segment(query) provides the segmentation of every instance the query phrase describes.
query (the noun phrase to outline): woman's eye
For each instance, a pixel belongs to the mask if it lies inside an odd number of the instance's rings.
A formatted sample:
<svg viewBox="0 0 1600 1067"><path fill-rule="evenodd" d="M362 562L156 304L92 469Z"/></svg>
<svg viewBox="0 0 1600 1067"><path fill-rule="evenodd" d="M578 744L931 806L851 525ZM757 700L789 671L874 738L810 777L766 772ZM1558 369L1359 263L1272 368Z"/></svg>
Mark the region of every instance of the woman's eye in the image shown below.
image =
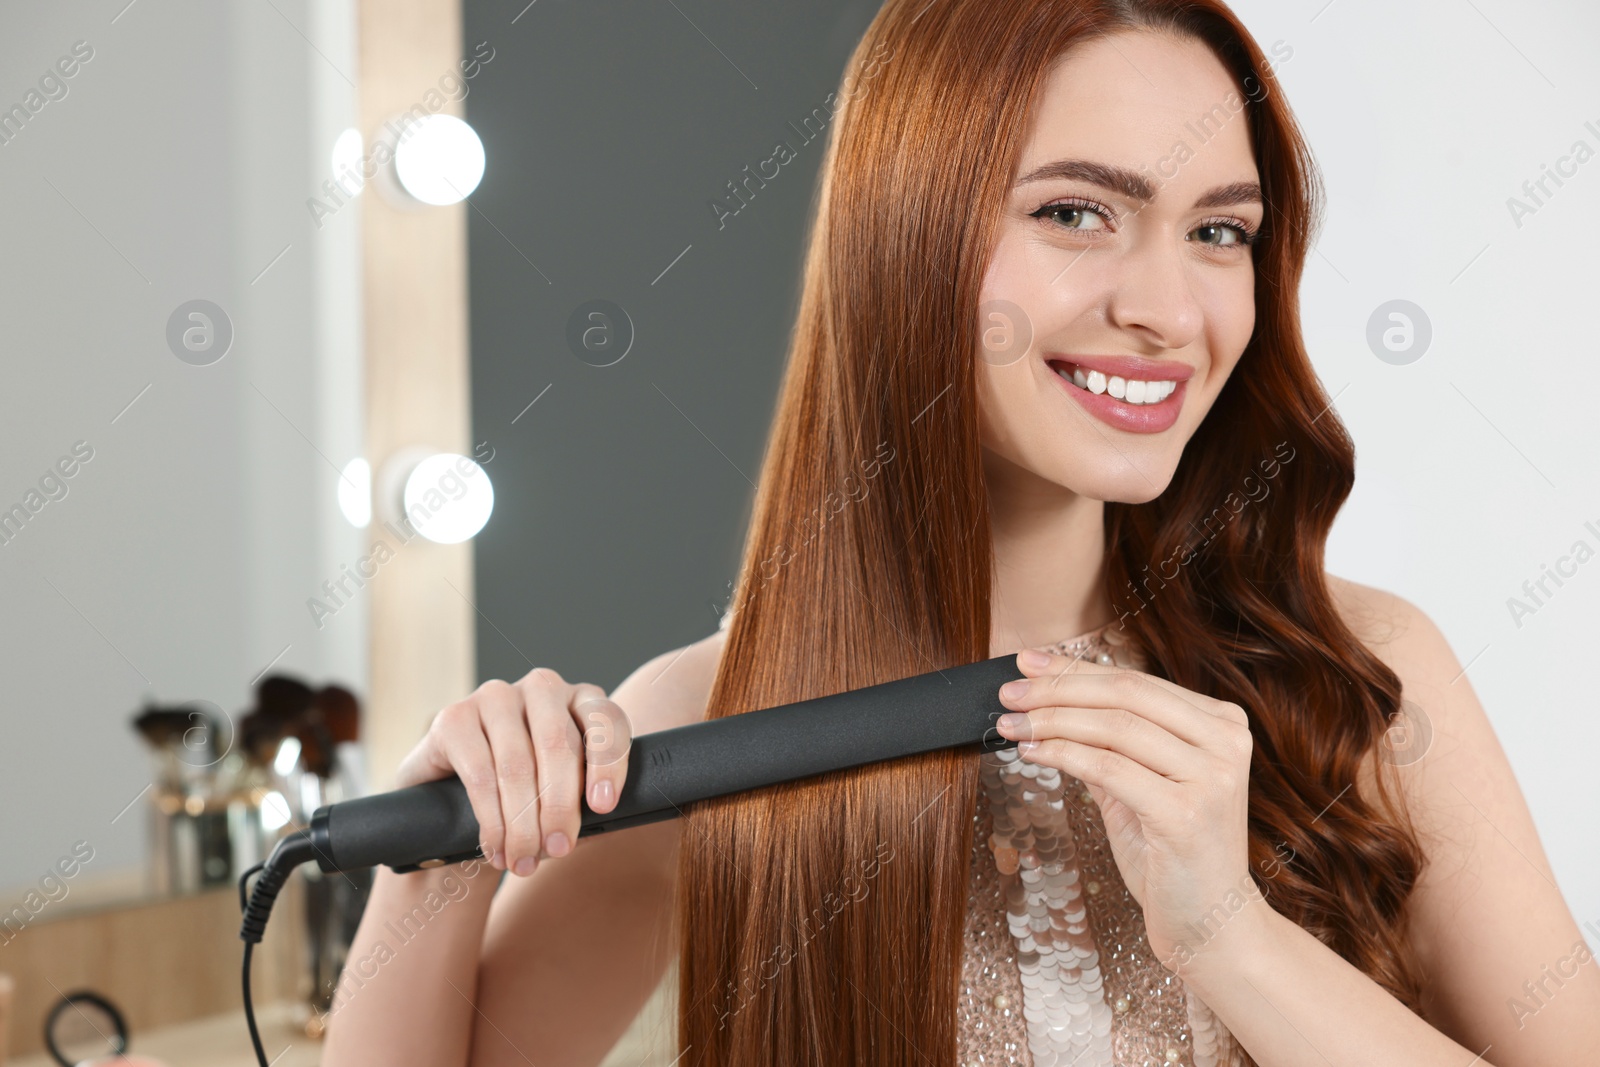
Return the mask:
<svg viewBox="0 0 1600 1067"><path fill-rule="evenodd" d="M1254 239L1254 233L1240 225L1218 222L1203 224L1192 232L1203 243L1226 247L1247 245Z"/></svg>
<svg viewBox="0 0 1600 1067"><path fill-rule="evenodd" d="M1107 230L1108 219L1105 213L1096 208L1084 204L1070 203L1049 204L1032 213L1032 218L1049 217L1056 219L1060 228L1071 231Z"/></svg>

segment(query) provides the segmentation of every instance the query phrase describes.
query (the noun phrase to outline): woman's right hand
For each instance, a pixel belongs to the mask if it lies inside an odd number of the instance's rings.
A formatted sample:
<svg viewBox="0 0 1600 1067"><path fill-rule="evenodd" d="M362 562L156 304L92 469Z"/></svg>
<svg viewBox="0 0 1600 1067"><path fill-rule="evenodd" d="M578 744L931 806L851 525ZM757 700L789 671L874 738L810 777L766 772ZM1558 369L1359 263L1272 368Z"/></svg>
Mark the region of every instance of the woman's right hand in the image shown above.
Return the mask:
<svg viewBox="0 0 1600 1067"><path fill-rule="evenodd" d="M457 774L464 784L482 835L483 853L496 868L530 875L541 858L567 855L579 839L581 795L597 814L613 809L627 773L632 728L625 712L596 684L566 682L554 669L535 668L514 684L495 679L482 684L472 695L439 711L421 742L404 758L397 772L396 789Z"/></svg>

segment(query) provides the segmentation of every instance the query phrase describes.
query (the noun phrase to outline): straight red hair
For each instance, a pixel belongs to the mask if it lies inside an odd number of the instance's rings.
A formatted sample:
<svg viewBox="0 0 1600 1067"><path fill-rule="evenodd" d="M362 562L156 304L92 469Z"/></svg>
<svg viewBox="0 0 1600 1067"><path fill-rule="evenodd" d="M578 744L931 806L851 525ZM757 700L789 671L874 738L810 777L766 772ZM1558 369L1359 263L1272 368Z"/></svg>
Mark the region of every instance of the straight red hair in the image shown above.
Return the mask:
<svg viewBox="0 0 1600 1067"><path fill-rule="evenodd" d="M1354 482L1353 447L1303 349L1296 293L1319 207L1315 168L1261 50L1231 12L1216 0L888 0L855 49L830 130L804 265L799 313L744 549L726 647L708 701L714 718L988 658L993 560L975 391L977 301L1001 206L1013 181L1033 101L1051 66L1073 44L1134 29L1172 32L1206 42L1240 84L1268 213L1255 255L1257 326L1237 368L1185 452L1169 488L1149 504L1107 503L1105 590L1156 674L1246 708L1254 736L1249 825L1253 869L1283 863L1267 889L1270 902L1416 1010L1420 1002L1415 965L1403 935L1403 905L1420 871L1421 854L1398 806L1373 807L1351 786L1400 705L1399 679L1352 635L1333 604L1322 567L1326 534ZM951 750L702 803L681 819L678 890L680 1047L687 1065L866 1063L887 1067L955 1063L957 989L977 781L975 753ZM1287 464L1271 495L1240 511L1229 504L1266 460Z"/></svg>

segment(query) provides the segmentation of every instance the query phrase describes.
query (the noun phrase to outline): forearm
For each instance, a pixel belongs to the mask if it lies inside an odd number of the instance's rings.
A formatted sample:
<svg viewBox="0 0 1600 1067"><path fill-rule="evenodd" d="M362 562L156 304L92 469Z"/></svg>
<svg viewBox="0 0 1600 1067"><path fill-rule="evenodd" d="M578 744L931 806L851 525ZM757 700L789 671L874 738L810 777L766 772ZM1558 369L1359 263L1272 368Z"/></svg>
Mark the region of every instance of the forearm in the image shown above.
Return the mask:
<svg viewBox="0 0 1600 1067"><path fill-rule="evenodd" d="M502 872L481 861L404 874L380 867L328 1012L322 1067L345 1067L368 1063L460 1067L468 1062L479 958L488 911Z"/></svg>
<svg viewBox="0 0 1600 1067"><path fill-rule="evenodd" d="M620 830L583 841L573 854L555 861L528 878L509 881L486 927L479 975L485 987L479 992L472 1067L526 1067L528 1057L541 1065L600 1064L655 990L677 949L674 904L679 820L671 820Z"/></svg>
<svg viewBox="0 0 1600 1067"><path fill-rule="evenodd" d="M1187 987L1217 1015L1260 1067L1488 1067L1493 1063L1476 1057L1485 1050L1464 1048L1408 1009L1374 981L1298 925L1271 908L1263 898L1252 899L1180 972Z"/></svg>

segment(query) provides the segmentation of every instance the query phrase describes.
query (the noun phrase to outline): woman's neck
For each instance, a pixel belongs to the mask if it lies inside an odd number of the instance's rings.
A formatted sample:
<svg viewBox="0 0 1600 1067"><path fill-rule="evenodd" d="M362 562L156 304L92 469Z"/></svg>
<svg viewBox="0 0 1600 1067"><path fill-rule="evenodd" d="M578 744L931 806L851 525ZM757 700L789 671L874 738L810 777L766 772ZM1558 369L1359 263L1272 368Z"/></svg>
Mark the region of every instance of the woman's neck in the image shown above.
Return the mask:
<svg viewBox="0 0 1600 1067"><path fill-rule="evenodd" d="M1112 611L1101 580L1104 563L1104 502L1078 494L985 452L991 513L990 519L995 558L995 577L991 592L991 655L1002 655L1025 647L1045 645L1084 633L1110 620Z"/></svg>

